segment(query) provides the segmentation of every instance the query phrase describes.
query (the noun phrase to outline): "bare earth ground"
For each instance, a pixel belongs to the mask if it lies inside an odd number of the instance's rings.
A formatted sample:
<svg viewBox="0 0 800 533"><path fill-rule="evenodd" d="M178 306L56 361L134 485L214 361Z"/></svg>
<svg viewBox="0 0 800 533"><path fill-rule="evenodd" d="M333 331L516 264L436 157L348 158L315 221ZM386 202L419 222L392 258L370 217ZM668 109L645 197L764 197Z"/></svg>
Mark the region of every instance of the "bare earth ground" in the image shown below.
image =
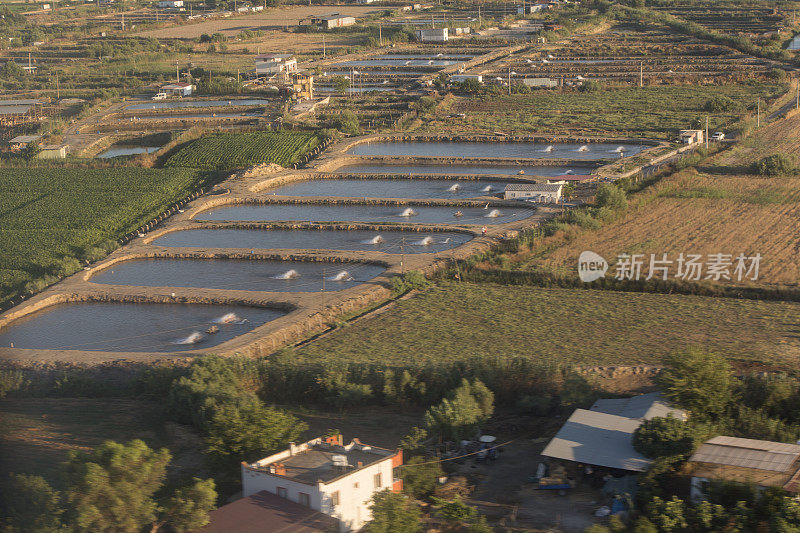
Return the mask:
<svg viewBox="0 0 800 533"><path fill-rule="evenodd" d="M636 196L631 203L635 206L623 218L596 231L583 232L569 244L556 249L542 263L560 271L574 272L578 256L583 250L592 250L613 263L619 253L661 254L667 253L674 258L680 253L707 254L716 253L753 255L760 252L762 259L757 286L797 286L800 276L800 236L795 229L800 211L800 177L764 177L748 174L748 165L766 155L781 152L797 157L800 140L800 114L770 125L744 143L714 157L700 165L698 170L688 169L667 177L655 186Z"/></svg>
<svg viewBox="0 0 800 533"><path fill-rule="evenodd" d="M245 30L271 30L280 29L286 26L296 26L300 20L313 15L325 15L335 13L352 16L360 17L380 11L379 7L352 5L337 5L333 6L295 6L271 8L259 13L243 16L215 19L195 24L151 30L136 34L137 37L176 38L193 39L205 34L221 33L226 35L237 34Z"/></svg>

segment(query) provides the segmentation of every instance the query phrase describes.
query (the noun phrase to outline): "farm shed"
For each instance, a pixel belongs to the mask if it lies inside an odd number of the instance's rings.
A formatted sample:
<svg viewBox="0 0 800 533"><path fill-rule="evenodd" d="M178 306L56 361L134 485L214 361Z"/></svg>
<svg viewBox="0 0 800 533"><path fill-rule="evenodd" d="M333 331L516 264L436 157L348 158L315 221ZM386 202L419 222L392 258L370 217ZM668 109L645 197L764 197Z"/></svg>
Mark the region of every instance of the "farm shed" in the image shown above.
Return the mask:
<svg viewBox="0 0 800 533"><path fill-rule="evenodd" d="M800 445L724 436L718 436L707 441L694 453L686 464L685 471L691 475L691 487L690 494L693 501L699 501L703 499L709 484L713 480L718 480L753 483L761 487L777 487L795 493L800 492Z"/></svg>
<svg viewBox="0 0 800 533"><path fill-rule="evenodd" d="M42 106L42 102L38 100L0 100L0 126L11 126L36 120L41 116Z"/></svg>
<svg viewBox="0 0 800 533"><path fill-rule="evenodd" d="M66 158L67 152L69 145L47 145L42 147L41 151L39 153L36 157L39 159L62 159Z"/></svg>
<svg viewBox="0 0 800 533"><path fill-rule="evenodd" d="M169 94L167 95L178 96L183 97L192 95L194 88L192 84L184 82L169 84L161 87L160 91Z"/></svg>
<svg viewBox="0 0 800 533"><path fill-rule="evenodd" d="M157 3L159 8L170 8L174 9L177 8L181 8L185 5L183 0L161 0Z"/></svg>
<svg viewBox="0 0 800 533"><path fill-rule="evenodd" d="M450 82L454 84L457 83L461 83L465 82L469 80L474 80L479 83L483 83L483 76L478 74L458 74L450 76Z"/></svg>
<svg viewBox="0 0 800 533"><path fill-rule="evenodd" d="M348 16L337 13L335 13L328 15L322 15L312 16L310 20L312 25L316 25L324 29L333 29L353 25L356 23L356 19L352 16Z"/></svg>
<svg viewBox="0 0 800 533"><path fill-rule="evenodd" d="M431 28L429 29L419 29L416 33L417 39L421 42L448 42L448 28Z"/></svg>
<svg viewBox="0 0 800 533"><path fill-rule="evenodd" d="M652 393L625 399L600 399L589 410L577 409L570 417L542 452L544 456L591 465L635 472L645 472L652 461L635 451L632 444L633 434L644 421L655 417L671 415L684 420L686 412L670 407L659 393Z"/></svg>
<svg viewBox="0 0 800 533"><path fill-rule="evenodd" d="M546 202L558 202L562 197L563 184L512 183L506 186L504 193L504 199L533 199Z"/></svg>
<svg viewBox="0 0 800 533"><path fill-rule="evenodd" d="M557 87L559 84L558 80L554 80L550 78L525 78L521 80L523 84L529 87L541 87L550 88Z"/></svg>
<svg viewBox="0 0 800 533"><path fill-rule="evenodd" d="M20 150L27 146L29 143L38 141L41 137L41 135L21 135L11 139L9 142L10 150L15 152Z"/></svg>

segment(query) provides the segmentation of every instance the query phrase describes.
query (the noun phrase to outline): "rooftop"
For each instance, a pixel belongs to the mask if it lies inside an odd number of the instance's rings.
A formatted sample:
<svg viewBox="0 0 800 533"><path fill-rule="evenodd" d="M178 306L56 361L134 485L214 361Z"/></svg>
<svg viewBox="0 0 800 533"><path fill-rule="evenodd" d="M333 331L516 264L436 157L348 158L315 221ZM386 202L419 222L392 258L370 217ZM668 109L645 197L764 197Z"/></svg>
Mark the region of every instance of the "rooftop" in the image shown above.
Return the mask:
<svg viewBox="0 0 800 533"><path fill-rule="evenodd" d="M707 441L691 456L690 461L739 467L776 472L787 472L794 469L793 465L800 457L800 445L723 436L718 436Z"/></svg>
<svg viewBox="0 0 800 533"><path fill-rule="evenodd" d="M507 191L520 191L543 192L557 192L561 190L563 186L562 184L545 183L541 184L535 183L514 183L506 185L505 189Z"/></svg>
<svg viewBox="0 0 800 533"><path fill-rule="evenodd" d="M201 533L262 533L266 531L285 533L307 533L329 531L338 526L338 521L334 518L305 506L277 496L264 490L249 497L241 499L212 511L209 516L210 523L196 532Z"/></svg>
<svg viewBox="0 0 800 533"><path fill-rule="evenodd" d="M258 61L279 60L278 61L292 58L295 56L292 54L261 54L255 56L255 60Z"/></svg>
<svg viewBox="0 0 800 533"><path fill-rule="evenodd" d="M543 451L541 455L594 465L631 471L646 471L652 461L635 451L632 444L632 435L641 424L641 420L581 409L577 409L570 417Z"/></svg>
<svg viewBox="0 0 800 533"><path fill-rule="evenodd" d="M289 450L276 454L249 465L251 469L277 475L303 483L312 484L320 481L326 483L368 465L395 457L396 451L364 445L356 439L348 445L341 445L341 440L337 443L328 443L319 438L297 446L291 445Z"/></svg>
<svg viewBox="0 0 800 533"><path fill-rule="evenodd" d="M0 115L18 115L27 113L34 105L23 104L25 105L0 105Z"/></svg>
<svg viewBox="0 0 800 533"><path fill-rule="evenodd" d="M0 100L0 106L6 106L27 105L38 105L43 103L39 100L27 99L8 99L6 100Z"/></svg>
<svg viewBox="0 0 800 533"><path fill-rule="evenodd" d="M21 135L10 139L9 143L15 144L20 143L28 143L36 141L40 139L42 135Z"/></svg>
<svg viewBox="0 0 800 533"><path fill-rule="evenodd" d="M625 417L648 420L657 417L666 417L671 415L682 420L686 420L686 415L683 410L671 407L661 393L657 392L619 399L598 399L589 410Z"/></svg>

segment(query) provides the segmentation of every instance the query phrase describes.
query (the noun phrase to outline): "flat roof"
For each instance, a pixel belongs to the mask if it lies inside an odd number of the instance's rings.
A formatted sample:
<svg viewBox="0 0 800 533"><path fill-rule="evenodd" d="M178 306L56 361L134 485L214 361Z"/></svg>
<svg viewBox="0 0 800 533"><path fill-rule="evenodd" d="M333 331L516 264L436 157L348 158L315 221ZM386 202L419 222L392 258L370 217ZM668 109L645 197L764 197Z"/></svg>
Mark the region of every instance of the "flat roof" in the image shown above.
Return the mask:
<svg viewBox="0 0 800 533"><path fill-rule="evenodd" d="M8 99L4 100L0 100L0 106L28 105L35 105L42 104L41 100L29 99Z"/></svg>
<svg viewBox="0 0 800 533"><path fill-rule="evenodd" d="M505 188L506 191L521 191L544 192L558 192L563 186L562 184L552 183L513 183L507 185Z"/></svg>
<svg viewBox="0 0 800 533"><path fill-rule="evenodd" d="M325 445L315 445L305 451L300 452L279 462L285 466L285 477L306 483L314 483L319 480L326 482L353 471L360 461L364 466L387 459L388 455L379 455L373 452L358 450L354 448L346 452L344 448ZM347 470L335 468L333 456L346 456L348 466L353 467Z"/></svg>
<svg viewBox="0 0 800 533"><path fill-rule="evenodd" d="M570 417L543 451L542 455L586 464L639 472L646 471L652 461L642 455L633 448L632 441L633 432L642 424L641 420L581 409L577 409Z"/></svg>
<svg viewBox="0 0 800 533"><path fill-rule="evenodd" d="M11 139L8 143L27 143L35 141L41 138L41 135L21 135Z"/></svg>
<svg viewBox="0 0 800 533"><path fill-rule="evenodd" d="M11 115L24 114L28 112L33 106L31 105L0 105L0 115Z"/></svg>
<svg viewBox="0 0 800 533"><path fill-rule="evenodd" d="M800 456L800 445L725 436L719 436L706 441L691 457L689 462L697 462L723 465L778 472L788 472Z"/></svg>
<svg viewBox="0 0 800 533"><path fill-rule="evenodd" d="M261 491L246 498L241 499L210 512L210 523L202 528L198 529L196 533L260 533L269 532L292 533L307 533L338 530L338 520L313 509L277 496L266 491Z"/></svg>

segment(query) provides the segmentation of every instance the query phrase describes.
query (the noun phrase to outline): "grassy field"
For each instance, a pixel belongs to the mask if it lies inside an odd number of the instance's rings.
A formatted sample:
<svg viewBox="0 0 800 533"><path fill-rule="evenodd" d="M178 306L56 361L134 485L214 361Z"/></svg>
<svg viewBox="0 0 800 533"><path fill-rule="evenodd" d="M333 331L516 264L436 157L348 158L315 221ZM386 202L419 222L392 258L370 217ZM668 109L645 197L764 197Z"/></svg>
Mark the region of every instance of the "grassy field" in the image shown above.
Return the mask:
<svg viewBox="0 0 800 533"><path fill-rule="evenodd" d="M70 274L82 267L80 260L101 258L113 245L113 241L159 214L165 207L186 196L207 180L207 173L191 169L150 169L130 167L110 169L24 168L4 168L0 170L0 294L0 305L21 291L42 289L42 278Z"/></svg>
<svg viewBox="0 0 800 533"><path fill-rule="evenodd" d="M741 111L710 115L710 127L712 131L733 123L744 114L746 108L754 106L757 98L770 99L784 93L786 89L783 85L755 83L751 85L698 86L694 85L639 87L614 87L592 93L569 91L541 90L528 94L455 97L424 125L424 131L439 133L483 133L495 131L549 135L615 135L661 139L675 139L678 130L688 128L694 120L704 119L708 113L704 111L705 104L714 95L728 96L739 104ZM466 114L461 118L454 120L449 117L454 114Z"/></svg>
<svg viewBox="0 0 800 533"><path fill-rule="evenodd" d="M521 267L542 266L574 276L578 255L585 250L592 250L613 263L619 253L659 254L666 253L675 258L680 252L705 255L714 253L762 255L760 273L755 285L766 286L796 287L800 278L800 236L795 228L800 207L800 177L764 177L748 174L748 165L770 154L781 152L794 155L796 165L800 160L797 156L800 146L800 115L795 115L765 128L732 149L713 156L695 169L687 169L672 175L633 197L632 206L622 218L595 231L584 231L567 244L554 250L543 259L535 258L523 263Z"/></svg>
<svg viewBox="0 0 800 533"><path fill-rule="evenodd" d="M196 140L168 159L166 167L188 167L212 170L232 170L264 163L274 163L287 167L298 161L303 155L317 146L321 140L320 136L314 132L277 131L279 132L270 132L226 133L206 136Z"/></svg>
<svg viewBox="0 0 800 533"><path fill-rule="evenodd" d="M192 429L164 421L160 404L126 399L48 398L27 398L0 402L0 418L2 422L0 433L0 471L42 475L57 486L61 483L59 465L66 460L70 450L87 450L107 440L126 441L139 438L152 447L168 447L173 455L172 472L182 476L201 476L209 474L201 470L203 462L201 456L202 442Z"/></svg>
<svg viewBox="0 0 800 533"><path fill-rule="evenodd" d="M297 361L347 361L410 365L454 361L473 358L524 357L542 361L585 364L619 364L658 363L663 356L675 350L700 345L719 351L734 359L762 361L780 364L796 364L800 355L800 338L798 334L800 304L676 295L503 286L490 284L444 283L428 291L398 302L389 310L372 318L364 319L297 350Z"/></svg>

